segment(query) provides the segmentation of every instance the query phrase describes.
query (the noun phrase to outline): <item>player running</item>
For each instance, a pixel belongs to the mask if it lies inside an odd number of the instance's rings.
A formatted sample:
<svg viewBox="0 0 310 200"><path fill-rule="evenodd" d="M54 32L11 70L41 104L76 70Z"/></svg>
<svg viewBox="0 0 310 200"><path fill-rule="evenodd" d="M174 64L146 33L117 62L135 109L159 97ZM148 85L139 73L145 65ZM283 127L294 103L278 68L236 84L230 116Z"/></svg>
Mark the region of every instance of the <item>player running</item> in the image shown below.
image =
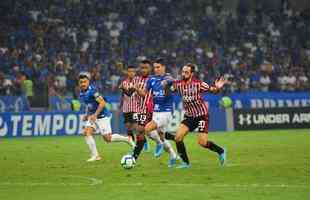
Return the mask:
<svg viewBox="0 0 310 200"><path fill-rule="evenodd" d="M220 164L224 166L226 158L226 153L224 149L208 139L208 124L209 120L208 111L208 105L204 101L201 94L205 92L218 93L226 83L226 80L222 77L216 80L214 86L210 86L206 83L198 79L194 78L195 65L189 63L182 68L182 80L178 80L173 82L172 86L173 90L177 91L182 97L183 104L185 111L184 119L179 126L175 138L177 149L178 152L183 161L177 168L189 168L190 164L185 147L183 141L188 132L191 132L198 128L198 143L201 147L206 148L217 153L219 156Z"/></svg>
<svg viewBox="0 0 310 200"><path fill-rule="evenodd" d="M154 71L155 75L150 77L146 84L145 88L135 88L140 95L145 97L147 94L151 94L153 101L153 107L154 111L153 113L152 120L145 125L144 131L146 135L151 136L152 132L156 130L161 133L165 133L166 132L170 122L172 120L173 104L173 98L171 92L164 87L163 82L166 81L170 82L173 80L171 76L167 74L166 75L165 66L162 59L159 59L154 62L153 67L154 65ZM168 166L171 167L175 165L177 156L168 140L166 140L162 136L163 143L162 147L160 146L161 149L164 148L169 152L170 158Z"/></svg>
<svg viewBox="0 0 310 200"><path fill-rule="evenodd" d="M139 154L140 154L143 147L144 146L145 151L148 147L148 145L147 141L144 135L144 128L146 124L152 120L153 110L153 102L152 97L150 93L148 93L144 96L142 96L138 95L139 109L138 117L137 136L137 141L136 146L134 150L133 155L136 159L137 161ZM140 72L140 76L136 76L134 80L135 83L135 87L139 88L144 90L146 88L146 84L149 79L151 70L151 62L148 60L144 60L139 64ZM150 134L149 138L150 138L155 141L157 145L154 154L155 157L158 157L161 153L163 147L163 143L161 139L156 130Z"/></svg>
<svg viewBox="0 0 310 200"><path fill-rule="evenodd" d="M91 78L89 72L81 72L78 77L79 81L80 94L80 98L86 105L86 114L84 118L85 123L83 133L85 137L85 140L89 148L91 156L86 162L91 162L101 160L101 158L97 150L96 144L94 139L93 134L96 131L100 132L104 140L109 143L112 142L124 142L129 144L133 148L135 147L135 143L133 142L131 137L127 137L117 134L112 134L111 127L111 120L112 114L106 107L106 102L104 98L100 95L94 85L89 84Z"/></svg>
<svg viewBox="0 0 310 200"><path fill-rule="evenodd" d="M136 74L136 70L134 66L128 66L127 69L127 78L121 82L121 83L119 87L122 91L121 105L123 113L125 126L127 129L127 134L134 139L134 135L133 132L137 125L137 113L139 110L139 96L135 91L131 89L133 87L134 83L134 79Z"/></svg>

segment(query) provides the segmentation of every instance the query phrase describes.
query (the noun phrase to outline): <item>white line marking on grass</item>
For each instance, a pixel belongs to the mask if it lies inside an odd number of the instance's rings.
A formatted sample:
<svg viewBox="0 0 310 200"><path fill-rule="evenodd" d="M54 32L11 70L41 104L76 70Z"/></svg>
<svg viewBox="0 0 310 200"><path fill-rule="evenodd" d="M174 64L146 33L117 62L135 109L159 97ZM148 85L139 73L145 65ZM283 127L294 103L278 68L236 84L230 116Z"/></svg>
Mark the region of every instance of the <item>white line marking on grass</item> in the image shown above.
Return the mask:
<svg viewBox="0 0 310 200"><path fill-rule="evenodd" d="M241 164L235 163L228 163L223 166L225 167L230 167L241 166Z"/></svg>
<svg viewBox="0 0 310 200"><path fill-rule="evenodd" d="M125 187L132 186L173 186L171 187L178 186L198 186L209 187L228 188L310 188L310 186L308 185L302 185L282 184L261 184L257 183L249 184L209 184L189 183L150 183L152 184L146 183L121 183L117 184L113 184L113 185L118 186L127 186Z"/></svg>
<svg viewBox="0 0 310 200"><path fill-rule="evenodd" d="M90 184L87 184L91 186L102 184L103 182L102 180L97 178L91 177L77 176L67 176L70 177L84 179L90 181Z"/></svg>
<svg viewBox="0 0 310 200"><path fill-rule="evenodd" d="M52 182L15 182L11 181L5 182L0 182L0 186L93 186L98 185L103 183L104 182L100 179L95 178L93 177L75 176L71 175L73 176L63 176L59 178L68 178L83 179L87 181L87 182L84 183L80 181L80 182L72 180L69 182L64 181L56 182L58 181Z"/></svg>
<svg viewBox="0 0 310 200"><path fill-rule="evenodd" d="M309 188L310 186L308 185L300 185L282 184L263 184L256 183L252 184L215 184L211 186L216 187L227 187L234 188L232 187L239 188Z"/></svg>
<svg viewBox="0 0 310 200"><path fill-rule="evenodd" d="M107 183L107 185L119 187L123 186L128 187L144 186L155 187L160 186L183 187L206 187L225 188L248 189L252 188L256 189L263 188L278 188L282 189L287 188L310 188L310 185L304 185L284 184L286 183L278 184L263 184L259 183L243 184L218 184L214 183L214 184L191 183L145 183L139 182L137 183ZM67 182L64 181L60 182L0 182L0 186L19 186L23 187L30 186L93 186L103 184L103 181L100 179L92 177L79 176L70 176L64 176L60 178L73 178L81 180L86 180L85 183L72 180Z"/></svg>

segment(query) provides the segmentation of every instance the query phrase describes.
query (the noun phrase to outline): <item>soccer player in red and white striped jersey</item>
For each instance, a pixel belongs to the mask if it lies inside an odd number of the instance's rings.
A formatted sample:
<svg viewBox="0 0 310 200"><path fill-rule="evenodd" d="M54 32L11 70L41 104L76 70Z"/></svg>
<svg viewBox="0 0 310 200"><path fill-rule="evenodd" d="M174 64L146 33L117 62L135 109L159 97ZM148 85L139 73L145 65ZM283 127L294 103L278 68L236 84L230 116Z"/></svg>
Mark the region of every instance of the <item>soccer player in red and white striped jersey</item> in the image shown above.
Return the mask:
<svg viewBox="0 0 310 200"><path fill-rule="evenodd" d="M141 63L143 64L140 64L140 71L141 75L135 77L134 80L134 85L139 88L146 88L146 84L149 78L150 69L150 65L149 67L148 64ZM153 113L153 103L152 98L150 94L148 94L144 97L143 97L139 95L136 96L139 107L139 113L147 114L148 113ZM142 125L146 122L142 121L143 124ZM144 62L146 62L145 60Z"/></svg>
<svg viewBox="0 0 310 200"><path fill-rule="evenodd" d="M184 119L181 123L177 131L175 138L177 149L179 154L183 161L183 163L177 168L186 168L190 167L190 164L183 141L183 140L187 133L193 131L198 127L198 141L199 145L210 150L218 153L221 165L224 165L226 157L226 154L224 149L213 142L208 140L208 123L209 119L208 112L208 105L203 101L202 94L206 92L216 93L220 91L227 81L223 77L220 78L215 81L214 86L210 86L206 83L194 77L194 73L196 66L189 63L182 68L182 80L177 80L173 82L173 90L177 91L181 95L184 109L185 113Z"/></svg>
<svg viewBox="0 0 310 200"><path fill-rule="evenodd" d="M146 151L148 150L148 144L146 139L143 133L144 131L144 127L152 118L152 113L153 111L149 109L148 105L152 103L152 100L150 99L150 95L143 97L139 95L136 96L136 97L139 107L137 114L137 124L136 129L137 133L136 138L137 136L136 146L133 152L133 156L137 159L143 148L143 146ZM135 76L134 80L134 84L133 88L145 88L151 72L151 62L148 60L144 60L140 62L139 67L139 75Z"/></svg>
<svg viewBox="0 0 310 200"><path fill-rule="evenodd" d="M139 155L144 147L146 151L148 148L148 144L146 139L144 135L144 126L152 120L153 110L153 101L152 96L149 92L146 96L138 96L139 108L138 121L138 125L136 129L137 131L137 142L136 147L134 150L133 155L137 161ZM151 61L147 60L142 60L139 65L140 75L134 78L135 88L143 89L143 91L146 87L146 84L149 79L149 77L151 73ZM150 138L155 141L158 145L162 145L162 142L157 132L155 131L151 133Z"/></svg>
<svg viewBox="0 0 310 200"><path fill-rule="evenodd" d="M135 83L134 80L136 73L136 68L133 66L128 66L127 69L127 78L122 81L119 87L122 91L121 107L123 112L125 125L127 129L127 134L133 138L134 140L133 129L135 128L137 121L137 113L139 112L140 108L138 96L138 94L132 89Z"/></svg>

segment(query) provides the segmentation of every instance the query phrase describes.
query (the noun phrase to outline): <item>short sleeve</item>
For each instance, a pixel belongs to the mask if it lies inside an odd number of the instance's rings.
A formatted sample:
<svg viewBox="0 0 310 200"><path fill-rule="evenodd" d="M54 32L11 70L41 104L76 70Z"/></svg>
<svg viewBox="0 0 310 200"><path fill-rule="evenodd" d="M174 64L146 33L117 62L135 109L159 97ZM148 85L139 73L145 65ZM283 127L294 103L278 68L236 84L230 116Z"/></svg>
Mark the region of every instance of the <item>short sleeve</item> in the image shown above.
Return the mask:
<svg viewBox="0 0 310 200"><path fill-rule="evenodd" d="M209 90L210 88L210 86L205 82L201 81L200 84L200 92L205 92Z"/></svg>
<svg viewBox="0 0 310 200"><path fill-rule="evenodd" d="M147 80L146 86L146 90L149 90L147 91L151 90L152 84L152 78L151 78Z"/></svg>
<svg viewBox="0 0 310 200"><path fill-rule="evenodd" d="M94 88L91 90L91 94L89 94L93 97L95 98L93 99L96 99L103 96L101 96L101 95L96 88Z"/></svg>

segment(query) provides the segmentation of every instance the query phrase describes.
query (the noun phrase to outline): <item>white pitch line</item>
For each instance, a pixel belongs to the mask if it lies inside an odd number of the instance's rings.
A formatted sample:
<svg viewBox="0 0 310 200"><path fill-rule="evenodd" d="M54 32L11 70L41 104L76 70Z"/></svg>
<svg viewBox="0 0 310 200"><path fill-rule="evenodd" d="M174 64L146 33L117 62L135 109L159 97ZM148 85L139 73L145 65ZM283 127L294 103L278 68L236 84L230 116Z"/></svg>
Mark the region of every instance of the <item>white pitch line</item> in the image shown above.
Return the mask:
<svg viewBox="0 0 310 200"><path fill-rule="evenodd" d="M119 186L127 186L125 187L132 186L155 186L153 187L160 186L172 186L170 187L179 186L198 186L209 187L228 188L310 188L310 185L301 185L281 184L261 184L257 183L251 184L209 184L189 183L144 183L122 183L118 184L114 184L112 185Z"/></svg>
<svg viewBox="0 0 310 200"><path fill-rule="evenodd" d="M226 163L224 167L230 167L241 166L241 164L235 163L227 163L227 165Z"/></svg>
<svg viewBox="0 0 310 200"><path fill-rule="evenodd" d="M310 185L300 185L281 183L283 184L263 184L259 183L243 184L213 184L191 183L145 183L140 182L136 183L110 183L112 184L107 183L107 185L119 187L125 186L126 187L135 186L133 187L139 186L154 187L158 186L185 187L190 187L194 186L199 187L197 186L204 187L229 188L285 188L310 188ZM61 178L74 178L87 181L86 183L78 182L0 182L0 186L56 186L93 186L103 184L102 180L97 178L91 177L80 176L76 176L72 175L73 176L64 176Z"/></svg>
<svg viewBox="0 0 310 200"><path fill-rule="evenodd" d="M103 182L102 180L97 178L91 177L77 176L67 176L70 177L84 179L90 181L90 184L88 185L92 186L102 184Z"/></svg>
<svg viewBox="0 0 310 200"><path fill-rule="evenodd" d="M77 182L73 181L75 182L0 182L0 186L93 186L98 185L103 183L101 179L98 179L93 177L75 176L64 176L60 178L74 178L87 180L87 183Z"/></svg>
<svg viewBox="0 0 310 200"><path fill-rule="evenodd" d="M241 188L309 188L310 186L310 185L300 185L282 184L261 184L256 183L252 184L215 184L211 186L216 187L229 187L234 188L232 187Z"/></svg>

